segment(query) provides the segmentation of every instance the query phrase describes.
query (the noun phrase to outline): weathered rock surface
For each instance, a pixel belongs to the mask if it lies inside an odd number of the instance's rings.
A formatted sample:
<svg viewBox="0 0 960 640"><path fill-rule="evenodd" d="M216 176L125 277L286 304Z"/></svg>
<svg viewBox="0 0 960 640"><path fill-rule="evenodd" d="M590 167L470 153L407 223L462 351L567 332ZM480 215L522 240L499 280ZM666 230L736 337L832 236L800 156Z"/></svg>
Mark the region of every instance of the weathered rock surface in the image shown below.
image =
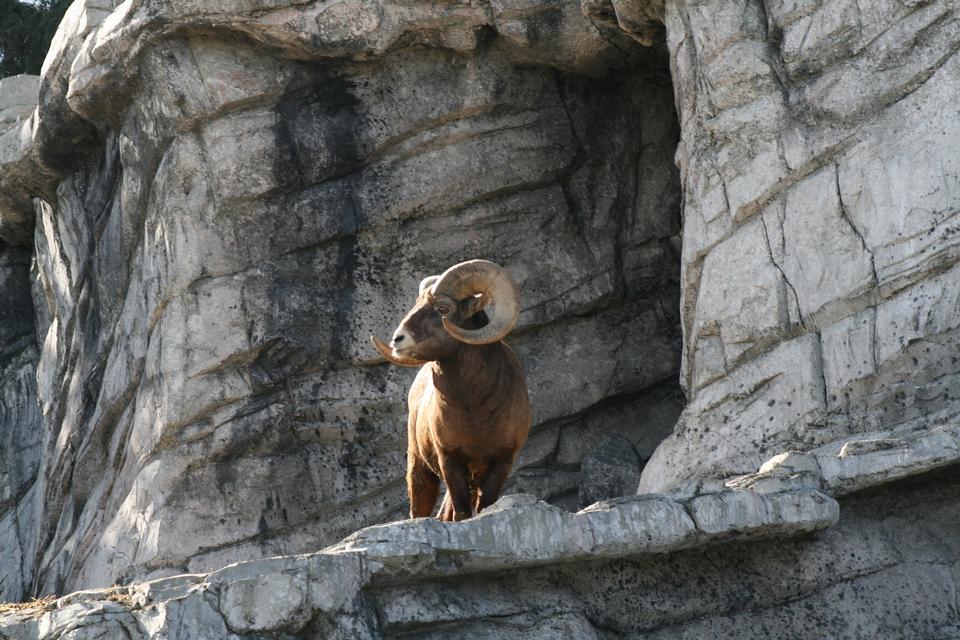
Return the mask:
<svg viewBox="0 0 960 640"><path fill-rule="evenodd" d="M579 489L579 504L581 508L602 500L634 493L629 489L637 487L642 467L645 460L641 459L629 440L623 437L606 435L589 452L581 463L581 472L582 478Z"/></svg>
<svg viewBox="0 0 960 640"><path fill-rule="evenodd" d="M0 613L0 638L533 637L957 637L960 431L960 267L958 261L960 10L956 2L717 0L545 0L192 2L75 0L54 42L40 78L0 82L0 295L0 381L0 598L145 582L65 597L48 608ZM367 346L368 333L389 333L423 276L479 254L507 265L524 290L524 310L513 343L528 369L536 424L507 491L516 493L471 522L446 525L430 520L383 524L403 515L404 395L413 374L386 367ZM640 494L575 507L631 490L640 472ZM234 561L306 553L228 567Z"/></svg>
<svg viewBox="0 0 960 640"><path fill-rule="evenodd" d="M571 2L185 2L76 0L64 20L45 63L36 110L24 114L0 147L0 191L12 200L0 210L0 238L33 247L36 380L43 429L28 431L34 458L1 513L0 547L22 549L19 565L0 564L0 588L7 599L179 573L211 571L236 560L314 551L365 525L393 520L405 514L405 394L413 374L381 364L367 342L369 333L388 334L411 302L419 279L466 258L482 256L505 264L522 287L524 308L513 344L527 368L536 424L510 487L575 509L583 476L580 463L606 431L625 437L645 460L679 416L679 177L672 160L678 138L665 46L645 47L606 18L593 20ZM623 482L603 493L633 494L635 487ZM34 313L21 304L15 312L32 321ZM15 515L36 506L33 519Z"/></svg>
<svg viewBox="0 0 960 640"><path fill-rule="evenodd" d="M39 77L28 75L17 75L0 80L0 121L0 128L10 128L18 122L23 120L36 109L38 99Z"/></svg>
<svg viewBox="0 0 960 640"><path fill-rule="evenodd" d="M676 500L661 495L624 498L570 514L525 495L507 496L472 521L446 524L427 518L367 528L320 553L237 564L206 575L183 575L112 589L77 593L51 602L0 612L0 637L15 639L122 636L132 638L395 638L675 638L954 637L960 630L960 615L955 604L960 548L960 481L956 464L933 476L917 465L909 474L889 458L869 469L854 464L850 476L864 486L884 468L902 482L845 497L840 504L817 490L791 488L773 493L741 488ZM767 464L761 474L785 465L782 457ZM866 448L846 442L832 448Z"/></svg>
<svg viewBox="0 0 960 640"><path fill-rule="evenodd" d="M684 192L682 304L684 347L682 382L690 400L676 430L644 469L641 491L661 491L690 480L747 473L770 455L787 450L808 450L844 436L895 428L924 428L960 415L960 283L958 214L960 210L960 113L956 98L960 76L960 6L955 2L814 2L677 0L666 3L665 20L682 135L678 153Z"/></svg>
<svg viewBox="0 0 960 640"><path fill-rule="evenodd" d="M728 481L725 486L742 489L748 488L761 493L815 488L835 495L843 495L873 487L899 479L957 464L960 459L960 431L953 425L942 424L933 428L900 428L889 431L856 435L807 452L787 452L770 459L757 472Z"/></svg>
<svg viewBox="0 0 960 640"><path fill-rule="evenodd" d="M27 249L0 243L0 542L0 600L20 598L29 586L31 557L37 546L30 533L36 528L39 507L32 489L41 463L43 436L40 412L37 402L36 367L38 356L33 318L29 275L30 255Z"/></svg>
<svg viewBox="0 0 960 640"><path fill-rule="evenodd" d="M29 116L36 110L40 78L35 76L19 75L0 80L0 242L24 244L32 237L32 206L29 189L24 183L30 183L28 176L32 172L33 166L25 169L33 132L33 119ZM10 305L10 310L20 310L19 306ZM24 318L30 317L27 313L23 313Z"/></svg>

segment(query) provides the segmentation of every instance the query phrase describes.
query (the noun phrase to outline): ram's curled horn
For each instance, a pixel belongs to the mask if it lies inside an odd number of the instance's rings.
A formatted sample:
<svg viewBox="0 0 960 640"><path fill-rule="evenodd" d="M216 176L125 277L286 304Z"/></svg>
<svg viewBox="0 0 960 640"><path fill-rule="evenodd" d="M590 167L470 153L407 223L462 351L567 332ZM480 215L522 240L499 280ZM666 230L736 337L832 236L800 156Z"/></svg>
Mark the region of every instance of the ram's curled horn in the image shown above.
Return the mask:
<svg viewBox="0 0 960 640"><path fill-rule="evenodd" d="M425 361L419 360L414 358L402 357L394 355L390 347L376 336L370 335L371 341L377 350L385 359L393 364L404 367L419 367L427 363Z"/></svg>
<svg viewBox="0 0 960 640"><path fill-rule="evenodd" d="M507 271L495 263L484 260L472 260L457 264L445 271L433 285L431 292L434 296L446 296L457 301L462 301L473 295L482 294L486 301L485 310L489 320L488 324L480 329L470 330L459 327L444 317L442 321L447 332L456 339L469 344L488 344L500 341L514 328L519 317L519 296L517 286Z"/></svg>

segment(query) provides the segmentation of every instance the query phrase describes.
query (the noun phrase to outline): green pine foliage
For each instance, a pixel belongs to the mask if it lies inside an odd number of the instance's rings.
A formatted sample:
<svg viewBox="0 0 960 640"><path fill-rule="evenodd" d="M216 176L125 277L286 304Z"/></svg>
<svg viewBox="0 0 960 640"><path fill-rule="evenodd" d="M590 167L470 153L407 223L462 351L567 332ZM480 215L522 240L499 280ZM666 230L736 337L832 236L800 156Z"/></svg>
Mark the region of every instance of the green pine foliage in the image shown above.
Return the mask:
<svg viewBox="0 0 960 640"><path fill-rule="evenodd" d="M0 0L0 78L23 73L39 74L44 59L51 41L62 18L72 0L33 0L33 2L24 2L17 0Z"/></svg>

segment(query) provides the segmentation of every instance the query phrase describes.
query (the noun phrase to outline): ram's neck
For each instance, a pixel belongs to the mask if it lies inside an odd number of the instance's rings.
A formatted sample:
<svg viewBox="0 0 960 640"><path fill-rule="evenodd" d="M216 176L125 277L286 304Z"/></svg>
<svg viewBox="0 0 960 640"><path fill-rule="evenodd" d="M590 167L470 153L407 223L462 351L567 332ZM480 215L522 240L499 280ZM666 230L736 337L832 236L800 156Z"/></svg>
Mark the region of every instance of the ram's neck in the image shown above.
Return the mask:
<svg viewBox="0 0 960 640"><path fill-rule="evenodd" d="M503 390L511 384L513 375L510 366L508 348L501 342L487 345L462 345L452 357L434 362L434 385L437 391L446 401L473 409L492 402L496 403L503 398Z"/></svg>

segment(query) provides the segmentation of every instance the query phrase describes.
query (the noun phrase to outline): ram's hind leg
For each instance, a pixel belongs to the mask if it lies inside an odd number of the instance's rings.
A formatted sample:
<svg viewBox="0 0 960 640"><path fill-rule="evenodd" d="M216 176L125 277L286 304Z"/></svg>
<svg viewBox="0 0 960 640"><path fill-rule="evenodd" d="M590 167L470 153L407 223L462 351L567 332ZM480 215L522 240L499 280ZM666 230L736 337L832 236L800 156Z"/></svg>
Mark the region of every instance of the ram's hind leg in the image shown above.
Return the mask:
<svg viewBox="0 0 960 640"><path fill-rule="evenodd" d="M449 492L446 492L437 516L442 521L453 521L453 504L450 498ZM473 489L471 493L471 515L475 515L479 512L478 507L480 496L478 489Z"/></svg>
<svg viewBox="0 0 960 640"><path fill-rule="evenodd" d="M450 498L449 490L445 494L436 518L442 521L453 521L453 504Z"/></svg>
<svg viewBox="0 0 960 640"><path fill-rule="evenodd" d="M410 518L427 517L431 515L439 493L439 477L423 463L421 459L413 455L408 455L407 485L410 504Z"/></svg>
<svg viewBox="0 0 960 640"><path fill-rule="evenodd" d="M480 496L480 491L478 487L474 487L472 490L471 499L472 511L473 515L477 515L480 510L479 506Z"/></svg>

